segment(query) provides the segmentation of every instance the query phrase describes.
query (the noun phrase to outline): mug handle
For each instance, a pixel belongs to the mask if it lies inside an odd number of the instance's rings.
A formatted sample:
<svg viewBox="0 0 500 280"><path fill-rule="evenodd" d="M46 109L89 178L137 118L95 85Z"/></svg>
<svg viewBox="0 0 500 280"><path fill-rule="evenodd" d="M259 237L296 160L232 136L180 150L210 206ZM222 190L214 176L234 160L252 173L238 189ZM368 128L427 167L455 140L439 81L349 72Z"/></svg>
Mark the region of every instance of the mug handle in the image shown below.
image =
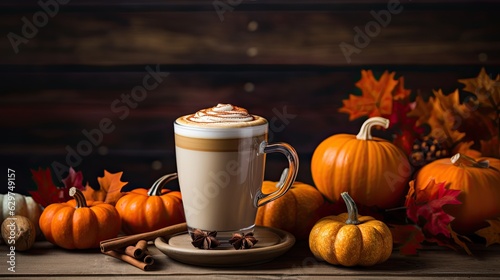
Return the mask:
<svg viewBox="0 0 500 280"><path fill-rule="evenodd" d="M299 161L297 153L294 148L290 145L286 143L279 143L269 144L265 141L262 141L259 147L259 154L267 153L271 153L278 152L283 154L288 158L289 167L283 170L280 181L277 185L277 190L271 193L267 194L262 193L262 189L259 189L255 197L254 202L254 207L259 207L280 197L284 195L290 188L294 182L298 173Z"/></svg>

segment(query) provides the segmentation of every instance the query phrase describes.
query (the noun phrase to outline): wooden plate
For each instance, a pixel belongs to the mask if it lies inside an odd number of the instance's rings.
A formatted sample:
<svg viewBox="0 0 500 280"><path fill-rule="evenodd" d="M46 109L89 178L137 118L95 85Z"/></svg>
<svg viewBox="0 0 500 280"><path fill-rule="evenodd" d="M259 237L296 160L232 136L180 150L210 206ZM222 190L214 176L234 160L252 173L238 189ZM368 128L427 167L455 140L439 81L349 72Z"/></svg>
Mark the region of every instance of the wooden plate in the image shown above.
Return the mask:
<svg viewBox="0 0 500 280"><path fill-rule="evenodd" d="M206 250L195 248L191 243L191 239L187 232L164 238L162 237L157 238L154 243L157 248L169 257L178 261L188 264L201 266L222 267L246 266L259 264L268 262L283 254L291 248L295 243L295 237L291 234L285 231L274 228L260 226L256 226L254 230L254 235L258 242L254 247L244 250L235 250L231 245L217 247L217 248Z"/></svg>

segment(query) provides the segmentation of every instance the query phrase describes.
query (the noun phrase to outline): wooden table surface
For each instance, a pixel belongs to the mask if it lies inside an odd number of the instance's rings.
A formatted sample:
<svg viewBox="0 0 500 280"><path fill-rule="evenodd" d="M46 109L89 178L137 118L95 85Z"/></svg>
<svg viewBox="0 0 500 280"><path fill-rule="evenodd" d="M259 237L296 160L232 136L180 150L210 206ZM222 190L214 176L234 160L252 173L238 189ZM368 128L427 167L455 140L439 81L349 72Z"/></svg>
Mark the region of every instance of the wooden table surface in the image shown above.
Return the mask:
<svg viewBox="0 0 500 280"><path fill-rule="evenodd" d="M180 263L169 258L158 250L153 244L149 245L149 250L155 259L154 271L143 271L128 264L109 256L102 254L97 250L72 251L61 249L45 241L36 243L34 247L28 252L15 252L15 272L8 271L9 265L6 261L8 252L5 245L0 246L0 277L6 277L18 279L47 278L70 279L81 278L104 279L118 278L123 279L139 279L143 278L154 279L217 279L221 278L232 279L343 279L373 279L388 278L401 279L444 278L450 279L473 278L500 278L500 246L491 246L487 248L478 245L473 248L474 256L469 256L463 253L440 247L427 247L417 256L402 256L396 250L388 261L380 265L368 268L357 267L353 268L336 267L323 262L316 261L309 250L306 242L298 242L285 254L265 264L246 267L222 268L199 267Z"/></svg>

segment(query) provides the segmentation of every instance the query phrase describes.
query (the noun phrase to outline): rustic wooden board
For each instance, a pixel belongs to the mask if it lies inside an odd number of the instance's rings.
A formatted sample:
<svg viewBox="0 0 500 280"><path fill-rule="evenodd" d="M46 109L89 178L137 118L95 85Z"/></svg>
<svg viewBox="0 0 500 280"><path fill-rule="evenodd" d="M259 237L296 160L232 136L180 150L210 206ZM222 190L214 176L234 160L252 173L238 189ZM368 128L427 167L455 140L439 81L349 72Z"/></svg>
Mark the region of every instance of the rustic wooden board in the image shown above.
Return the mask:
<svg viewBox="0 0 500 280"><path fill-rule="evenodd" d="M25 253L16 251L16 273L10 273L7 269L7 265L5 261L0 262L0 276L16 279L26 279L32 277L71 278L85 278L102 279L110 277L130 278L145 277L152 278L156 277L182 279L188 277L192 279L213 279L222 277L244 279L254 279L260 277L268 278L273 277L311 279L351 278L356 279L377 279L393 277L408 279L420 279L424 277L428 279L441 278L500 278L500 271L498 265L500 258L497 246L486 249L478 247L474 257L443 248L429 247L415 257L404 257L395 251L389 260L382 264L367 268L356 267L352 268L337 267L315 260L308 248L307 243L299 242L286 254L268 263L256 266L228 268L211 268L186 265L170 259L157 250L154 246L150 244L149 249L156 261L155 271L145 272L113 258L92 250L78 251L62 250L46 242L35 244L34 249ZM3 260L7 253L6 246L1 246L0 252Z"/></svg>
<svg viewBox="0 0 500 280"><path fill-rule="evenodd" d="M216 11L110 12L105 10L99 13L77 12L61 12L52 18L25 44L19 44L17 55L6 35L0 39L1 64L32 65L60 64L99 65L162 64L225 64L238 65L243 64L328 65L332 66L378 64L453 65L470 64L492 65L500 63L500 37L498 12L500 6L483 6L481 10L474 9L452 10L435 10L430 6L417 9L404 9L405 4L401 2L402 12L392 15L385 27L373 25L375 21L370 11L378 11L376 6L364 5L361 10L286 11L278 12L270 10L250 11L237 9L224 13L224 19L221 23ZM11 32L22 35L23 17L31 18L32 14L19 12L2 15L0 19L0 33L7 34ZM367 24L373 28L367 43L355 44L356 26L364 31ZM358 48L348 59L339 46L343 42ZM255 31L248 26L252 21L258 25Z"/></svg>

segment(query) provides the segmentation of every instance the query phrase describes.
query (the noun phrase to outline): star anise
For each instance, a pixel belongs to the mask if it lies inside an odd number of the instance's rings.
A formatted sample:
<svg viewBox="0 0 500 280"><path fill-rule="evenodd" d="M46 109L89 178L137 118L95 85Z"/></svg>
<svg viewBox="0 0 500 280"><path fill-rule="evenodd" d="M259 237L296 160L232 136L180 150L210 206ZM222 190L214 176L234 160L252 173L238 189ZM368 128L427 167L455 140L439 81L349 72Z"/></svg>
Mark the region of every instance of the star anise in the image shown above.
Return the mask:
<svg viewBox="0 0 500 280"><path fill-rule="evenodd" d="M236 250L243 249L248 249L254 246L258 241L253 235L253 232L251 232L246 234L240 233L234 233L232 237L229 241L229 242Z"/></svg>
<svg viewBox="0 0 500 280"><path fill-rule="evenodd" d="M217 232L215 231L210 232L204 231L197 229L195 229L191 235L192 241L192 245L200 249L204 249L206 250L214 248L220 245L220 243L216 238Z"/></svg>

